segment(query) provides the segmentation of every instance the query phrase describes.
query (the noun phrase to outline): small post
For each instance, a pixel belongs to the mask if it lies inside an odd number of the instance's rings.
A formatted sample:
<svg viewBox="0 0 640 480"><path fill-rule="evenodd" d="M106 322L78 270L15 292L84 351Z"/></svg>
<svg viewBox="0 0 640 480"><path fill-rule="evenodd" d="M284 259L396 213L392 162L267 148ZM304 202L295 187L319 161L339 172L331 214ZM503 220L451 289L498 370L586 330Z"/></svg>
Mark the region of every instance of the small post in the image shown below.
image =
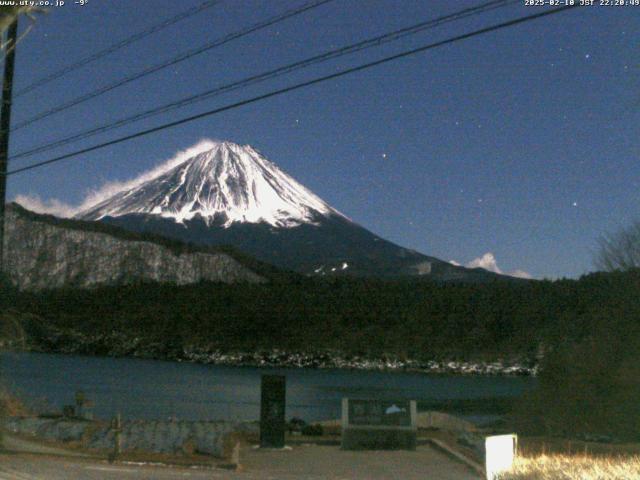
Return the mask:
<svg viewBox="0 0 640 480"><path fill-rule="evenodd" d="M236 441L232 451L231 456L230 462L233 467L234 470L239 471L241 470L240 459L240 451L241 445L239 441Z"/></svg>
<svg viewBox="0 0 640 480"><path fill-rule="evenodd" d="M344 437L344 432L345 432L349 425L349 399L345 397L342 400L341 424L341 433Z"/></svg>
<svg viewBox="0 0 640 480"><path fill-rule="evenodd" d="M225 458L228 458L228 463L218 464L217 463L217 467L226 469L238 472L242 471L242 467L240 463L241 447L241 441L237 435L232 435L228 437L228 443L225 442L228 448L225 448Z"/></svg>
<svg viewBox="0 0 640 480"><path fill-rule="evenodd" d="M114 446L113 451L109 458L109 462L114 462L118 458L121 453L121 440L122 424L121 415L119 412L113 420L112 419L112 424L114 432Z"/></svg>

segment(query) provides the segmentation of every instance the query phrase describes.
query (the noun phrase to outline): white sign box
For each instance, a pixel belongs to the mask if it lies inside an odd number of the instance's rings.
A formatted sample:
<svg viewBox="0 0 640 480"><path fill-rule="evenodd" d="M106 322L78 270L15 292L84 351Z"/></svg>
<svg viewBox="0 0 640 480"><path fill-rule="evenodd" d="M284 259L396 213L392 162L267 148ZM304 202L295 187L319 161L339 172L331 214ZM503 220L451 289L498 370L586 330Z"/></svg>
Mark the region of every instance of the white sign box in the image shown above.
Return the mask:
<svg viewBox="0 0 640 480"><path fill-rule="evenodd" d="M517 446L517 435L512 434L502 435L485 437L486 461L486 468L487 480L494 480L501 473L509 471L513 464L515 458Z"/></svg>

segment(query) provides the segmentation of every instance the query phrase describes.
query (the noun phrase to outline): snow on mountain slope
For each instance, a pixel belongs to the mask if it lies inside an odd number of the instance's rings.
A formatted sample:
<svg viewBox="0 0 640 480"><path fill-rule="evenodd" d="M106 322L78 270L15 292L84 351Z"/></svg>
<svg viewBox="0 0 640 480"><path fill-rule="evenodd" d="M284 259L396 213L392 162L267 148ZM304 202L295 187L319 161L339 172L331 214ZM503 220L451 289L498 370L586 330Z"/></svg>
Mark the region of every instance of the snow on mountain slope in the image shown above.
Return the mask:
<svg viewBox="0 0 640 480"><path fill-rule="evenodd" d="M96 201L86 204L75 217L85 220L98 220L130 231L154 234L197 245L214 246L229 245L257 259L280 268L310 275L342 275L380 277L418 276L445 281L483 281L496 275L466 269L400 246L381 238L344 216L248 145L207 141L125 184L117 184L95 194Z"/></svg>
<svg viewBox="0 0 640 480"><path fill-rule="evenodd" d="M180 224L199 215L207 222L223 219L223 226L228 227L234 223L265 223L275 227L292 227L305 223L314 223L318 216L342 215L263 156L250 146L226 142L215 142L212 148L194 156L155 177L125 189L77 214L76 218L88 220L99 220L105 217L118 217L130 214L149 214L172 219Z"/></svg>

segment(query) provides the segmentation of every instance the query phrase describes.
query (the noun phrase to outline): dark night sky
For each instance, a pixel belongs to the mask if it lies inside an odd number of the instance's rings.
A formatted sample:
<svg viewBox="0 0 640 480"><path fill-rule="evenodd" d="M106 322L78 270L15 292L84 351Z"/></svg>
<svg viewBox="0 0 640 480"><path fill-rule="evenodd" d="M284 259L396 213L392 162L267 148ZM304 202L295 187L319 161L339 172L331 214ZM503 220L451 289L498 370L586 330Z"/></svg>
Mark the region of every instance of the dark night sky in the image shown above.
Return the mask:
<svg viewBox="0 0 640 480"><path fill-rule="evenodd" d="M76 205L106 182L130 179L206 137L250 144L337 209L381 236L439 258L465 263L492 251L503 271L525 270L535 277L574 277L593 269L592 258L598 236L640 217L640 41L640 6L580 8L447 46L343 78L264 101L40 169L9 177L9 199L24 195ZM339 0L216 49L13 133L12 153L179 98L334 48L472 5L478 1ZM16 90L46 74L173 15L203 0L91 0L83 7L68 3L41 16L17 49ZM189 49L302 3L298 1L229 0L15 100L13 123ZM403 50L540 10L519 4L431 30L383 47L347 57L160 116L49 153L12 162L12 168L175 119Z"/></svg>

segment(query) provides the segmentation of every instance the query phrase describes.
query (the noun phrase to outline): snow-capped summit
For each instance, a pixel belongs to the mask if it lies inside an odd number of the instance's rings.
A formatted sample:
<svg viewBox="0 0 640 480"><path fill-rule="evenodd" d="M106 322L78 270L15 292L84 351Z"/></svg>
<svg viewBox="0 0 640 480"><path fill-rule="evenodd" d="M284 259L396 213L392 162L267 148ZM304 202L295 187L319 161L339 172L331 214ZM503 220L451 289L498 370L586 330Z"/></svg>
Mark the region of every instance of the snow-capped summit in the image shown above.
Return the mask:
<svg viewBox="0 0 640 480"><path fill-rule="evenodd" d="M344 216L275 165L252 147L228 142L215 142L206 140L135 179L98 192L96 201L75 216L84 220L98 220L133 231L155 234L199 245L216 246L231 246L262 261L285 269L316 276L350 275L389 277L410 275L442 280L461 280L480 281L491 274L465 269L386 241Z"/></svg>
<svg viewBox="0 0 640 480"><path fill-rule="evenodd" d="M76 217L88 220L99 220L105 217L119 217L131 214L148 214L174 220L180 224L199 215L207 224L215 220L227 227L234 223L265 223L275 227L293 227L305 223L315 223L320 216L342 215L287 174L249 145L240 145L227 141L212 143L213 147L187 159L155 177L129 187L79 213Z"/></svg>

